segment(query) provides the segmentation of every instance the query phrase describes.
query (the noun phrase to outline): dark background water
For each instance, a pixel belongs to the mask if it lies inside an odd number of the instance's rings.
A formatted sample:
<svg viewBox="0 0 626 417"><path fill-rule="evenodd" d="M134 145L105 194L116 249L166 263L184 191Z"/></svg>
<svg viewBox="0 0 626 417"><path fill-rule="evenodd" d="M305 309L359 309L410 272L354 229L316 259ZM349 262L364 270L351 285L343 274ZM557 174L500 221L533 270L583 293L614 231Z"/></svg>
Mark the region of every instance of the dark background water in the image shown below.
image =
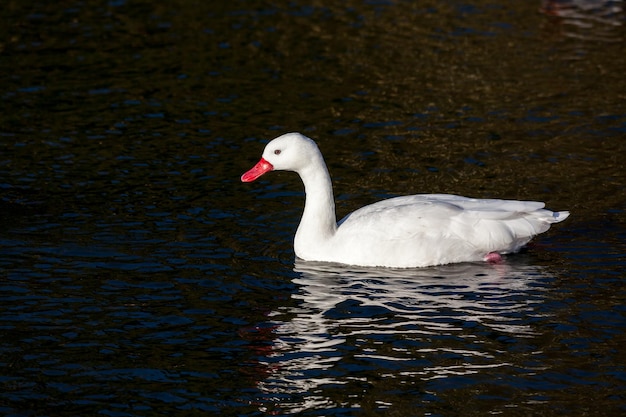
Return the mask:
<svg viewBox="0 0 626 417"><path fill-rule="evenodd" d="M618 415L626 412L625 223L626 63L624 2L531 2L291 1L96 1L28 2L7 0L0 11L0 413L18 416L71 415L356 415ZM447 192L473 196L542 200L555 210L571 210L571 217L537 239L526 253L507 257L504 265L463 264L418 270L370 270L294 262L291 241L304 202L296 175L276 172L253 184L241 184L238 177L259 158L265 141L288 131L301 131L317 140L333 174L339 216L385 196L423 192Z"/></svg>

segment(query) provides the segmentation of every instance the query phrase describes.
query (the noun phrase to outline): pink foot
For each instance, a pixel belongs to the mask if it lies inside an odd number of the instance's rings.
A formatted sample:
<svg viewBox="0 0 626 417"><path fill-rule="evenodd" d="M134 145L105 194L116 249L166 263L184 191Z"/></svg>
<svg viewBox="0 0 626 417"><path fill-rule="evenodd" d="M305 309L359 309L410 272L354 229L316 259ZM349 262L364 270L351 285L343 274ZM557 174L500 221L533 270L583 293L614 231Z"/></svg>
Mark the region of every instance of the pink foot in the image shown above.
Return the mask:
<svg viewBox="0 0 626 417"><path fill-rule="evenodd" d="M483 260L489 263L494 264L499 264L503 262L502 257L499 253L495 252L489 252L483 259Z"/></svg>

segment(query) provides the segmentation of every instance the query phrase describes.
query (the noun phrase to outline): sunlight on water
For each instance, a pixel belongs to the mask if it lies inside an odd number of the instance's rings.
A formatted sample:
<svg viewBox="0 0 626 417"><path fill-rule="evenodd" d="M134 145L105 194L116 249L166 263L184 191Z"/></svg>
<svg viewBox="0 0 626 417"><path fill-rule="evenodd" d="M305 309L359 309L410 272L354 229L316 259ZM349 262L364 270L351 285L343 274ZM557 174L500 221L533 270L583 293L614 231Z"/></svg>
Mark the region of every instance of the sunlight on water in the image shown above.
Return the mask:
<svg viewBox="0 0 626 417"><path fill-rule="evenodd" d="M619 0L542 0L540 11L551 18L546 24L546 29L551 26L550 30L562 36L585 41L619 42L621 35L619 31L625 25L625 11L623 1Z"/></svg>

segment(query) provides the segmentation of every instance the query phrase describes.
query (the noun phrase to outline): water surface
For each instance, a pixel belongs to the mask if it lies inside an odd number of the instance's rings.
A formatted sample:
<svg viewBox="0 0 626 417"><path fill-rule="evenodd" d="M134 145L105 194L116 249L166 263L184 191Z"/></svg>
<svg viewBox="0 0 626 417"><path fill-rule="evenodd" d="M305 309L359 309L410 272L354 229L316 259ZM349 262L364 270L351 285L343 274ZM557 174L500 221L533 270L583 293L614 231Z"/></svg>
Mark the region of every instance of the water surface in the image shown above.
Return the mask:
<svg viewBox="0 0 626 417"><path fill-rule="evenodd" d="M542 2L518 4L389 1L305 2L276 3L263 1L173 2L8 2L1 11L0 48L0 227L0 411L6 415L325 415L620 415L626 408L624 254L624 169L626 108L623 2ZM570 218L539 237L524 253L506 257L503 265L465 264L410 270L373 270L294 261L291 241L303 207L302 185L293 173L273 173L252 184L241 184L238 177L258 159L266 141L287 131L300 131L318 140L334 179L338 216L387 196L425 192L546 201L549 208L573 212Z"/></svg>

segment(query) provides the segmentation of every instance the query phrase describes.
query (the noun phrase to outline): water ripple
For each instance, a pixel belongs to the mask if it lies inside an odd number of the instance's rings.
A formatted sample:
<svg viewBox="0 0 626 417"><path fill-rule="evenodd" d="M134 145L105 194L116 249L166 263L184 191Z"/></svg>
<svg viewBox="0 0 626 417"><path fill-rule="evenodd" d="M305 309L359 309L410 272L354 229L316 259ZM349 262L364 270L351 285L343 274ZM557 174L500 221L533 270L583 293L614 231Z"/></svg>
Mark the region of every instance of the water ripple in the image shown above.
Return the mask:
<svg viewBox="0 0 626 417"><path fill-rule="evenodd" d="M506 346L519 344L519 353L533 356L530 339L540 334L532 323L543 316L534 307L543 300L543 293L553 278L538 266L521 264L490 265L480 264L464 264L424 269L394 270L367 269L298 261L294 270L300 275L293 280L300 290L291 297L299 302L296 306L274 314L276 318L288 315L288 320L274 322L273 350L260 360L267 368L270 375L258 384L261 390L272 395L269 408L288 413L296 413L334 401L319 394L334 386L342 386L357 380L371 384L375 374L408 383L435 381L438 386L446 381L457 386L476 383L472 378L459 382L458 378L493 372L520 372L519 368L506 359Z"/></svg>

